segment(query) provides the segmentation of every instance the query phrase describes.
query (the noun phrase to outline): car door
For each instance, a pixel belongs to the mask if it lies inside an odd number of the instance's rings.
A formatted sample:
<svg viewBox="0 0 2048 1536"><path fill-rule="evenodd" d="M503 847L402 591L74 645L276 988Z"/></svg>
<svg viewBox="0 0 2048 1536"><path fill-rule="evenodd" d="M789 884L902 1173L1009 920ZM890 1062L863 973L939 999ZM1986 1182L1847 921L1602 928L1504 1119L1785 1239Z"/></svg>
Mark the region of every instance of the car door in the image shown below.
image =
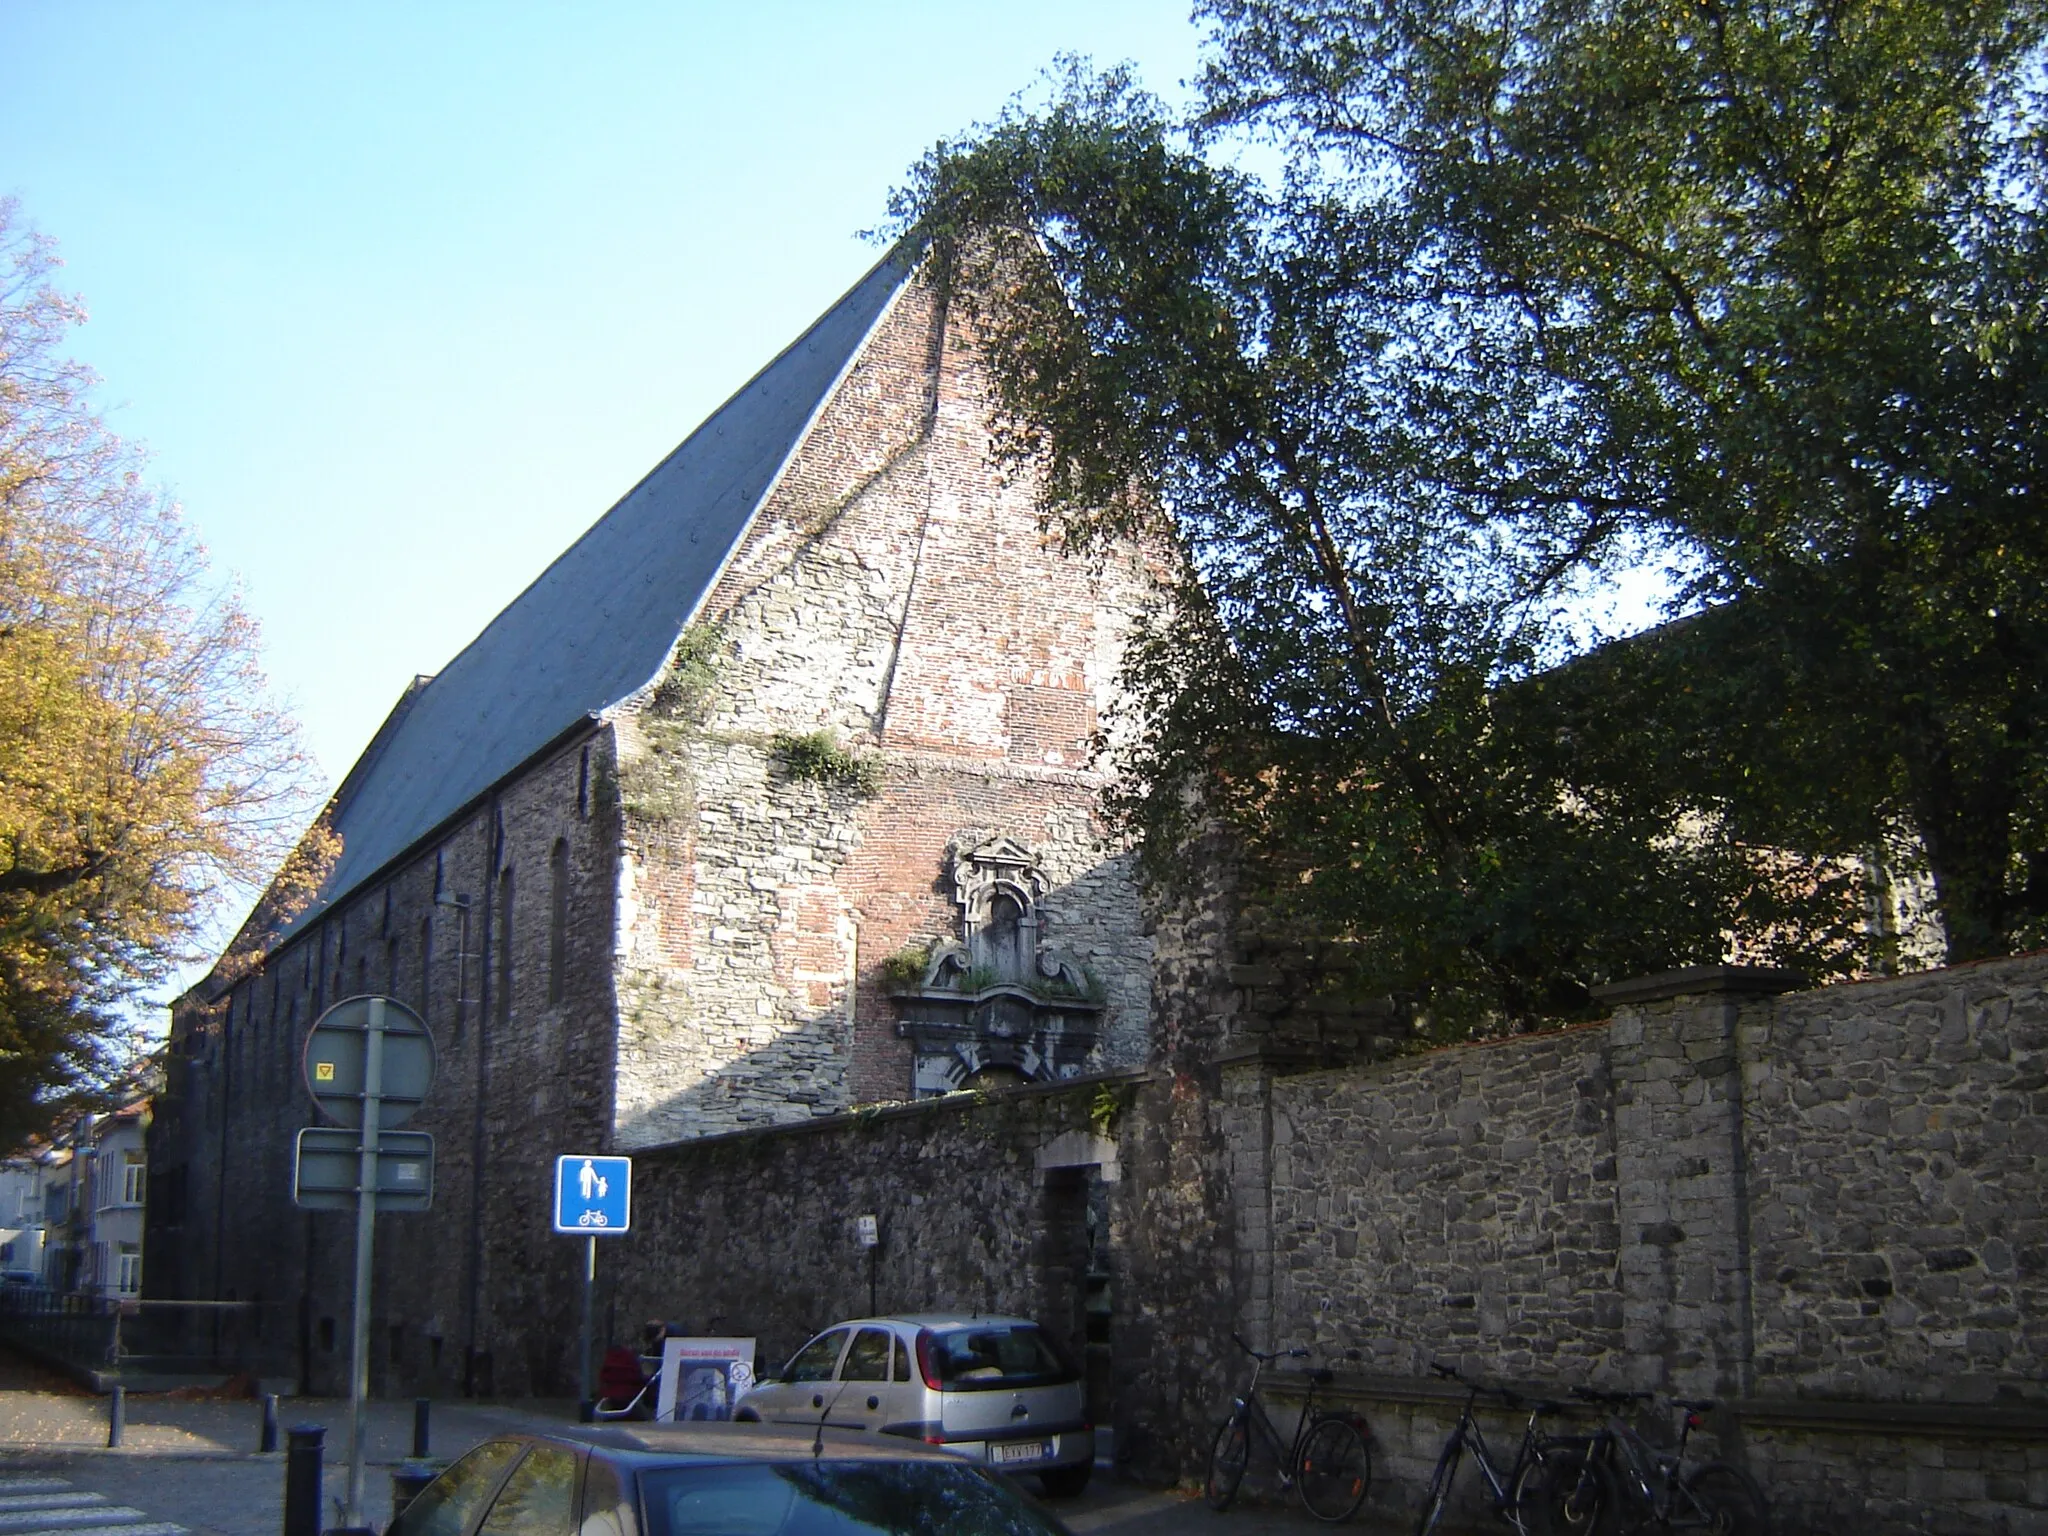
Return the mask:
<svg viewBox="0 0 2048 1536"><path fill-rule="evenodd" d="M815 1424L828 1406L840 1357L850 1339L852 1329L842 1326L815 1337L792 1357L778 1382L768 1392L750 1395L748 1401L766 1422Z"/></svg>
<svg viewBox="0 0 2048 1536"><path fill-rule="evenodd" d="M392 1524L390 1536L467 1536L504 1479L504 1474L526 1446L518 1440L492 1440L471 1450L425 1487Z"/></svg>
<svg viewBox="0 0 2048 1536"><path fill-rule="evenodd" d="M924 1384L917 1374L909 1340L898 1332L892 1338L892 1357L889 1386L883 1396L883 1411L877 1429L923 1434ZM919 1425L914 1431L906 1431L906 1426Z"/></svg>
<svg viewBox="0 0 2048 1536"><path fill-rule="evenodd" d="M574 1449L538 1441L503 1482L477 1532L477 1536L574 1536L578 1474L582 1457Z"/></svg>
<svg viewBox="0 0 2048 1536"><path fill-rule="evenodd" d="M838 1390L830 1398L830 1424L873 1430L880 1428L889 1409L888 1394L893 1336L886 1328L862 1327L846 1350L839 1372Z"/></svg>

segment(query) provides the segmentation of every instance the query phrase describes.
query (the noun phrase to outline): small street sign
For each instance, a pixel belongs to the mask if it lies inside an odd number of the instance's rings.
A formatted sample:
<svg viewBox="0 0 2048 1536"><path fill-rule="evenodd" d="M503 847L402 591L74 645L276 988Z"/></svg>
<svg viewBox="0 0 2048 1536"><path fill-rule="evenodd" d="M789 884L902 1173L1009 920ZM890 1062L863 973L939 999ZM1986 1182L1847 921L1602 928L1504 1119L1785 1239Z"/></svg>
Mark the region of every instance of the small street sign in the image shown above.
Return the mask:
<svg viewBox="0 0 2048 1536"><path fill-rule="evenodd" d="M359 1186L362 1149L361 1131L312 1126L297 1133L294 1192L296 1202L303 1209L354 1209ZM381 1132L375 1152L376 1167L375 1190L379 1211L423 1211L431 1208L434 1183L434 1137L423 1132Z"/></svg>
<svg viewBox="0 0 2048 1536"><path fill-rule="evenodd" d="M857 1238L860 1246L867 1249L877 1248L879 1241L878 1216L871 1214L862 1214L856 1217Z"/></svg>
<svg viewBox="0 0 2048 1536"><path fill-rule="evenodd" d="M347 1129L312 1127L301 1131L295 1151L295 1197L304 1208L354 1208L355 1248L351 1311L350 1421L347 1490L341 1529L367 1529L363 1509L375 1220L381 1205L385 1210L419 1211L431 1206L433 1143L427 1135L393 1131L418 1111L434 1076L434 1042L420 1018L396 999L370 994L346 999L322 1012L309 1032L302 1064L305 1083L320 1110Z"/></svg>
<svg viewBox="0 0 2048 1536"><path fill-rule="evenodd" d="M630 1226L631 1159L627 1157L570 1155L557 1157L553 1225L555 1231L590 1236L625 1234Z"/></svg>
<svg viewBox="0 0 2048 1536"><path fill-rule="evenodd" d="M359 996L337 1003L322 1014L309 1034L303 1060L304 1082L321 1110L339 1125L359 1129L364 1123L364 1095L373 1013L382 1020L377 1027L382 1036L379 1127L390 1130L411 1119L426 1096L434 1075L435 1053L432 1037L418 1015L395 999Z"/></svg>

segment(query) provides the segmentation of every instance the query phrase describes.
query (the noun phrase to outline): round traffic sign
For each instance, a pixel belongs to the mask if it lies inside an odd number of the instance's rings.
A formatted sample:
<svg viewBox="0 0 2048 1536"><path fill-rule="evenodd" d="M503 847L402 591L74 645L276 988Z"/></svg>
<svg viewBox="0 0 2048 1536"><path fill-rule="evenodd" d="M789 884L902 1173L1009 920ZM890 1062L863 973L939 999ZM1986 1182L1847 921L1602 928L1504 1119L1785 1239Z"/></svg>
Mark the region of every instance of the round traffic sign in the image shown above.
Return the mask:
<svg viewBox="0 0 2048 1536"><path fill-rule="evenodd" d="M303 1061L304 1082L321 1110L341 1126L360 1129L365 1123L365 1101L374 1092L379 1104L378 1127L386 1130L406 1123L417 1111L434 1079L435 1053L432 1037L420 1017L398 1000L379 996L357 996L338 1002L321 1014L308 1035ZM372 1036L378 1036L378 1082L368 1083Z"/></svg>

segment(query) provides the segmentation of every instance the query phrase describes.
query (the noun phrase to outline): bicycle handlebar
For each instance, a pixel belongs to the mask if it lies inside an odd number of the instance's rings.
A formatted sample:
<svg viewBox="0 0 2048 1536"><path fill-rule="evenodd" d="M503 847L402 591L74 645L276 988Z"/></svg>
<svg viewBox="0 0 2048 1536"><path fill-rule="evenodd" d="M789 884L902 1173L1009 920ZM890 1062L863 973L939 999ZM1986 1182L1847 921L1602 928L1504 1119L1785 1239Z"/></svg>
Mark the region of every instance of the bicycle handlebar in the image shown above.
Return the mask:
<svg viewBox="0 0 2048 1536"><path fill-rule="evenodd" d="M1230 1337L1239 1348L1255 1359L1266 1362L1282 1358L1306 1358L1312 1353L1308 1348L1298 1346L1291 1349L1269 1352L1262 1352L1255 1349L1233 1330Z"/></svg>

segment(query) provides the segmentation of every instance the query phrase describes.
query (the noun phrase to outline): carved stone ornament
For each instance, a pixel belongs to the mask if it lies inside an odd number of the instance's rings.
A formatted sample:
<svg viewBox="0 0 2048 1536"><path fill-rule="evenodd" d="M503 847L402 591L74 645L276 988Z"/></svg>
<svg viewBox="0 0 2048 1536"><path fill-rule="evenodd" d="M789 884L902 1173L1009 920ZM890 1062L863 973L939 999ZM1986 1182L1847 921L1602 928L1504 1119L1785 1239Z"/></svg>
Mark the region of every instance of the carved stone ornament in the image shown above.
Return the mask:
<svg viewBox="0 0 2048 1536"><path fill-rule="evenodd" d="M920 982L894 994L902 1010L898 1033L914 1042L914 1093L923 1096L954 1091L988 1075L1048 1082L1078 1075L1097 1042L1104 1005L1099 985L1075 960L1046 944L1041 901L1050 886L1037 853L1004 835L965 834L953 840L950 875L961 924L961 938L934 945Z"/></svg>

